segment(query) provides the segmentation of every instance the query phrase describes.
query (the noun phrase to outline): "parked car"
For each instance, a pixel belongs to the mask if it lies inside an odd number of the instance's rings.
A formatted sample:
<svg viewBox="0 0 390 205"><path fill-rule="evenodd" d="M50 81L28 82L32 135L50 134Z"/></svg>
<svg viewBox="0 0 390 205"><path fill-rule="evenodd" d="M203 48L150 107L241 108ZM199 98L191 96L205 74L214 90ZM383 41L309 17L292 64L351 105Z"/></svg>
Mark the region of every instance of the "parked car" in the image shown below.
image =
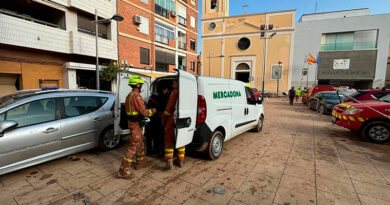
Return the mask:
<svg viewBox="0 0 390 205"><path fill-rule="evenodd" d="M308 89L307 93L303 94L302 97L302 103L305 104L309 101L311 97L315 95L316 93L326 91L335 91L335 88L333 86L329 85L318 85Z"/></svg>
<svg viewBox="0 0 390 205"><path fill-rule="evenodd" d="M333 111L332 110L335 105L340 103L344 101L345 95L341 93L337 93L336 91L326 91L324 92L319 92L310 98L309 103L309 108L316 111L320 112L322 114L329 114Z"/></svg>
<svg viewBox="0 0 390 205"><path fill-rule="evenodd" d="M384 90L373 89L370 89L366 90L360 90L350 95L344 99L344 102L356 101L371 100L375 100L390 94L390 89Z"/></svg>
<svg viewBox="0 0 390 205"><path fill-rule="evenodd" d="M381 144L389 142L390 140L390 94L377 100L373 101L353 102L343 103L339 104L333 108L332 117L333 115L332 122L340 126L356 131L360 131L362 136L367 140L375 142Z"/></svg>
<svg viewBox="0 0 390 205"><path fill-rule="evenodd" d="M83 151L100 146L103 150L107 150L115 148L120 144L120 138L114 136L113 125L113 116L115 95L105 92L85 90L68 90L60 89L58 90L30 90L18 92L18 93L0 98L0 175L58 158Z"/></svg>

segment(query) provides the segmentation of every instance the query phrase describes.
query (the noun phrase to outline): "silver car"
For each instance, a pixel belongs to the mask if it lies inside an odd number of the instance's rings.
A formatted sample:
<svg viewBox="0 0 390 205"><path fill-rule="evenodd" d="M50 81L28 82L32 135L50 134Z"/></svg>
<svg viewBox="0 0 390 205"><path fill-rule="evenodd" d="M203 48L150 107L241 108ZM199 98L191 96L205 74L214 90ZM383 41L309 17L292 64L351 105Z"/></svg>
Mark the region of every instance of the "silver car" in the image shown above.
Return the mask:
<svg viewBox="0 0 390 205"><path fill-rule="evenodd" d="M100 146L104 150L109 150L117 147L120 142L120 137L113 134L113 118L115 95L105 92L85 90L32 90L19 92L14 95L0 97L0 175L68 155L76 153Z"/></svg>

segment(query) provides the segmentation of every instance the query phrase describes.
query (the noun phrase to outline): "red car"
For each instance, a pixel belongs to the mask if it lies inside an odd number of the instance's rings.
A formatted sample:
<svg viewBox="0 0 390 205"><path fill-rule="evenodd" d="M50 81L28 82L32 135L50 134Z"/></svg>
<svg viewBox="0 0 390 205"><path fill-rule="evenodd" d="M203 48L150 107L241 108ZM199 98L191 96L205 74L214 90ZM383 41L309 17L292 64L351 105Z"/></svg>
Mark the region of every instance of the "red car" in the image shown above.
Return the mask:
<svg viewBox="0 0 390 205"><path fill-rule="evenodd" d="M344 99L344 102L348 102L358 100L356 101L369 100L375 100L387 95L390 94L390 90L389 89L385 90L371 89L367 90L360 90L350 95Z"/></svg>
<svg viewBox="0 0 390 205"><path fill-rule="evenodd" d="M335 88L333 86L329 85L318 85L314 87L308 89L307 93L303 93L302 96L302 103L306 104L310 99L313 96L317 93L319 92L328 91L335 91Z"/></svg>
<svg viewBox="0 0 390 205"><path fill-rule="evenodd" d="M261 96L261 91L259 91L255 88L251 88L255 99L259 99Z"/></svg>
<svg viewBox="0 0 390 205"><path fill-rule="evenodd" d="M360 131L363 137L368 140L381 144L386 143L390 141L390 94L375 101L351 102L338 104L333 108L332 115L332 122L340 126L356 131Z"/></svg>

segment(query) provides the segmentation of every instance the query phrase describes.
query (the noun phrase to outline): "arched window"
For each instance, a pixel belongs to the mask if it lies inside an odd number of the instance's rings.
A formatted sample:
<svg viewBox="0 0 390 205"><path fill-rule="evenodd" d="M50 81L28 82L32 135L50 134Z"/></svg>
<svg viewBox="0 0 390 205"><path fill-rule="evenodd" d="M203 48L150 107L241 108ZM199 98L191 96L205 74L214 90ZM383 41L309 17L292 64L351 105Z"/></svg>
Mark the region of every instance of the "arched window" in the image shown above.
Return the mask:
<svg viewBox="0 0 390 205"><path fill-rule="evenodd" d="M235 79L238 80L243 81L241 82L249 83L250 79L250 75L251 71L250 66L246 63L241 63L236 67L235 74Z"/></svg>

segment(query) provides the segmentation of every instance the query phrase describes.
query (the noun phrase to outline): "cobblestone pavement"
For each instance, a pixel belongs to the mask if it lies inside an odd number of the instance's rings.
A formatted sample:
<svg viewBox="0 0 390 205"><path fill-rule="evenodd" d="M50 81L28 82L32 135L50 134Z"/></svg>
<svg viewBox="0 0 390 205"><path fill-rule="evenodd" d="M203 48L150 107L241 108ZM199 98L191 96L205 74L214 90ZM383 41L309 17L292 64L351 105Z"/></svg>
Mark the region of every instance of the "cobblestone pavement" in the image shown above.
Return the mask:
<svg viewBox="0 0 390 205"><path fill-rule="evenodd" d="M284 101L271 100L265 103L265 121L263 133L248 132L226 142L222 156L216 161L209 161L199 158L188 157L184 168L163 172L164 163L156 159L148 158L149 167L135 172L137 178L132 181L116 179L115 175L127 146L109 152L101 153L95 151L82 153L29 168L0 177L0 204L89 204L150 204L230 204L234 205L249 204L328 204L390 204L390 145L375 145L361 141L356 135L345 129L331 125L329 116L321 116L301 104L291 107ZM215 193L215 188L225 190L224 194Z"/></svg>

